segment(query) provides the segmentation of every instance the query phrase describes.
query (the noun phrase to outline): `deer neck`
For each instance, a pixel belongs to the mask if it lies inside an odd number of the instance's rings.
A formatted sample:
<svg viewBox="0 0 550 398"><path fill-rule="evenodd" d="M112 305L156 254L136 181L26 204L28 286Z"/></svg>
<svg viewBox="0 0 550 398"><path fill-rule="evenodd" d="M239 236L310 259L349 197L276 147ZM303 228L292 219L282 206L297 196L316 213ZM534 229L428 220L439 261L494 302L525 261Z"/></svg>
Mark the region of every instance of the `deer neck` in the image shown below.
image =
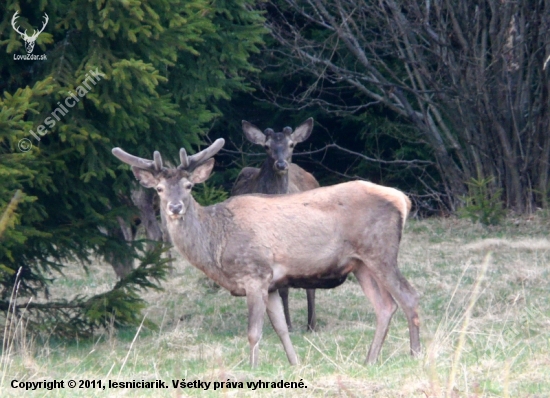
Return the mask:
<svg viewBox="0 0 550 398"><path fill-rule="evenodd" d="M289 187L289 172L282 174L275 172L273 165L273 160L269 159L266 159L263 164L258 175L258 193L267 194L284 194L288 193Z"/></svg>
<svg viewBox="0 0 550 398"><path fill-rule="evenodd" d="M182 255L188 261L194 266L204 272L207 276L224 287L223 278L221 272L221 256L223 249L223 229L224 219L223 214L224 210L223 206L219 205L210 206L205 208L192 199L183 217L179 219L174 220L167 216L167 227L173 244Z"/></svg>

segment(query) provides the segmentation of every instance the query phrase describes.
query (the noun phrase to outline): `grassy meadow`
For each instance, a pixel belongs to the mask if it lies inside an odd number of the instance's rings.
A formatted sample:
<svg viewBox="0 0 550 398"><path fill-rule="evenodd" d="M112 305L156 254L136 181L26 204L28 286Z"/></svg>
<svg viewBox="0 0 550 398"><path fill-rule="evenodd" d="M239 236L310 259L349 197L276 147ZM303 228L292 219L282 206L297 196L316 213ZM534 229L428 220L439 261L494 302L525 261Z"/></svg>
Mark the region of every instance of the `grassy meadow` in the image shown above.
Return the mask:
<svg viewBox="0 0 550 398"><path fill-rule="evenodd" d="M50 336L24 334L24 317L9 338L5 338L1 361L0 397L88 397L274 396L409 397L550 397L550 216L541 213L530 218L509 218L500 226L487 228L456 218L409 220L404 233L399 262L402 272L421 294L420 304L422 355L416 359L410 358L407 322L400 308L395 314L377 366L364 366L364 359L374 331L375 316L353 275L339 288L317 292L318 331L312 334L305 331L307 313L305 291L292 290L290 302L295 331L290 335L301 363L295 367L290 367L281 345L266 316L260 351L260 366L254 371L248 366L247 315L245 299L234 297L208 280L201 272L179 260L169 280L163 284L165 291L147 293L149 305L145 315L159 326L157 331L143 328L104 331L89 341L61 341ZM97 263L86 276L78 266L64 278L57 278L51 295L64 297L107 290L115 281L111 267ZM168 389L68 389L66 385L70 379L94 381L164 380ZM12 380L25 381L64 380L66 388L49 391L43 388L33 391L11 388ZM303 381L307 388L297 389L274 388L250 389L245 383L258 382ZM172 388L172 380L212 382L209 389ZM214 388L214 382L243 382L244 388Z"/></svg>

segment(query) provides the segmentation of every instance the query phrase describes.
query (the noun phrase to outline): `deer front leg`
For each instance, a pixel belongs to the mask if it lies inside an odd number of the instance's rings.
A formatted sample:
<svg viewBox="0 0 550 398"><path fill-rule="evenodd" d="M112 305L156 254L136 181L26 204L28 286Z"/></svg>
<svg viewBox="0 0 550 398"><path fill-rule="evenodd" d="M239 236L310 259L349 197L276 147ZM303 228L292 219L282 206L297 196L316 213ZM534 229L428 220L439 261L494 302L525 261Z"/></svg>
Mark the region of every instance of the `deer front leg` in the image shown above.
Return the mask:
<svg viewBox="0 0 550 398"><path fill-rule="evenodd" d="M289 336L289 332L285 318L281 299L276 291L275 291L268 294L267 312L271 322L284 347L287 357L291 365L297 365L297 357Z"/></svg>
<svg viewBox="0 0 550 398"><path fill-rule="evenodd" d="M248 318L248 337L250 348L250 365L252 368L256 368L258 364L259 348L259 343L261 339L264 317L266 311L267 291L256 289L247 292Z"/></svg>

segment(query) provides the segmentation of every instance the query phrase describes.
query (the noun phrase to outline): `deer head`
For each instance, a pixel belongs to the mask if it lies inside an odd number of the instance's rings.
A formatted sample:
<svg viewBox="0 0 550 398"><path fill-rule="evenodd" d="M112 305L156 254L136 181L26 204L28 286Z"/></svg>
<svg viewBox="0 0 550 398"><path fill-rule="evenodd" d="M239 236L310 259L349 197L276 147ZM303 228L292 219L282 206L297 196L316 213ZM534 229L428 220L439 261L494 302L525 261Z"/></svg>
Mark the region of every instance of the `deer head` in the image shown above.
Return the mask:
<svg viewBox="0 0 550 398"><path fill-rule="evenodd" d="M127 153L118 147L113 149L112 153L123 162L132 166L132 172L141 185L148 188L155 188L159 195L161 203L161 207L170 218L175 219L183 217L191 199L191 190L194 184L203 182L210 176L214 163L214 159L210 159L223 147L225 141L219 138L209 147L192 156L188 156L184 148L180 148L180 165L175 168L168 168L164 166L160 153L156 150L153 155L153 161L137 157Z"/></svg>
<svg viewBox="0 0 550 398"><path fill-rule="evenodd" d="M35 31L31 37L26 34L27 31L21 32L16 25L16 20L18 17L18 12L16 11L11 21L13 29L18 33L19 33L25 42L26 51L30 55L33 51L36 40L40 34L45 28L49 20L48 16L45 12L44 18L45 20L42 27L39 31Z"/></svg>
<svg viewBox="0 0 550 398"><path fill-rule="evenodd" d="M293 132L291 127L285 127L282 132L275 132L270 128L266 129L263 133L254 125L246 121L242 120L242 125L243 131L247 139L254 144L261 145L265 148L268 156L272 163L272 166L276 173L282 174L287 173L295 145L307 139L311 134L313 126L313 118L309 118L303 123Z"/></svg>

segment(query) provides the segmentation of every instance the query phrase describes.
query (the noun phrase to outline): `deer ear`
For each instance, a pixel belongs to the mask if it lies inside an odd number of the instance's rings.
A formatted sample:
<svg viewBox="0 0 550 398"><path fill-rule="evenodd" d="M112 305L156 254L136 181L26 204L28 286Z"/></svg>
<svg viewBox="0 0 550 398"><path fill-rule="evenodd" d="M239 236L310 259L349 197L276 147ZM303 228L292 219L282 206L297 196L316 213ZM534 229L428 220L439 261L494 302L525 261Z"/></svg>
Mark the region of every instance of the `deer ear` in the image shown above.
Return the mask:
<svg viewBox="0 0 550 398"><path fill-rule="evenodd" d="M296 129L290 136L292 140L293 141L297 143L305 141L310 135L312 131L313 127L313 118L309 118L303 123L299 126Z"/></svg>
<svg viewBox="0 0 550 398"><path fill-rule="evenodd" d="M190 181L194 184L201 183L207 180L211 173L215 162L214 158L212 158L207 161L201 165L196 168L192 173L190 177Z"/></svg>
<svg viewBox="0 0 550 398"><path fill-rule="evenodd" d="M131 168L134 175L141 185L147 188L152 188L158 185L158 180L154 175L154 174L146 170L144 170L134 166L131 167Z"/></svg>
<svg viewBox="0 0 550 398"><path fill-rule="evenodd" d="M247 139L251 142L258 145L264 145L266 141L266 136L255 126L248 122L244 120L243 119L242 124L243 131Z"/></svg>

